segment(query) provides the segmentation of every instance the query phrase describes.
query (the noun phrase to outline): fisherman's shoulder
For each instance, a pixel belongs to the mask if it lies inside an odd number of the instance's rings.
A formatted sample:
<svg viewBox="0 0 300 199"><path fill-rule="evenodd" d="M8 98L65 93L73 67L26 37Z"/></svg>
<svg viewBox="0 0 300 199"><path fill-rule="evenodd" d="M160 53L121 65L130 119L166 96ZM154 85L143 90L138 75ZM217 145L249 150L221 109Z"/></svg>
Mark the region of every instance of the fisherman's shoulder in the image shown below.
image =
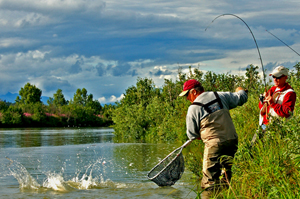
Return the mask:
<svg viewBox="0 0 300 199"><path fill-rule="evenodd" d="M195 101L196 102L206 103L210 101L215 99L216 98L214 92L212 91L206 91L202 93L200 93L202 94L198 96Z"/></svg>

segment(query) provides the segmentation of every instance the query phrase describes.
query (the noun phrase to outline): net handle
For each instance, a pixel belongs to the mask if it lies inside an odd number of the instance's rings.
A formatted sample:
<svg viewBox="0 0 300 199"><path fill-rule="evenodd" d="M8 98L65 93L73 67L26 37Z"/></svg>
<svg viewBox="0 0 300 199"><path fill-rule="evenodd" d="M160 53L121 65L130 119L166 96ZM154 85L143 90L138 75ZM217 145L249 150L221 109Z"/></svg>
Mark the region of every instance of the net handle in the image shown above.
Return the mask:
<svg viewBox="0 0 300 199"><path fill-rule="evenodd" d="M193 140L188 140L180 147L184 148L190 144Z"/></svg>
<svg viewBox="0 0 300 199"><path fill-rule="evenodd" d="M180 149L180 151L176 154L180 154L182 151L182 149L189 145L193 140L189 140L187 141L181 146L174 150L162 160L156 165L158 165L170 156L176 151Z"/></svg>

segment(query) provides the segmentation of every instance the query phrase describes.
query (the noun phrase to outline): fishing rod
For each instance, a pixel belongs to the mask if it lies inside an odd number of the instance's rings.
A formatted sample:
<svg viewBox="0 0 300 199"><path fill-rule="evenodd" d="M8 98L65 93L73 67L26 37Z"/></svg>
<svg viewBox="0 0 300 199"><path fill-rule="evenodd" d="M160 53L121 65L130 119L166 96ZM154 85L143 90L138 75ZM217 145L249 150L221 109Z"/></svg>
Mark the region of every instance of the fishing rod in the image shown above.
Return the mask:
<svg viewBox="0 0 300 199"><path fill-rule="evenodd" d="M276 38L288 47L298 55L300 56L300 54L297 52L292 48L280 39L276 36L267 30L266 29L267 32Z"/></svg>
<svg viewBox="0 0 300 199"><path fill-rule="evenodd" d="M250 28L244 20L236 15L232 14L223 14L216 17L216 18L212 20L213 21L209 24L210 25L206 27L205 32L207 29L214 21L220 17L228 15L231 16L233 16L239 19L246 25L250 32L253 38L256 45L256 46L258 53L261 64L263 74L263 78L265 87L266 92L267 91L266 80L265 72L262 59L261 56L258 45L255 38L253 33Z"/></svg>

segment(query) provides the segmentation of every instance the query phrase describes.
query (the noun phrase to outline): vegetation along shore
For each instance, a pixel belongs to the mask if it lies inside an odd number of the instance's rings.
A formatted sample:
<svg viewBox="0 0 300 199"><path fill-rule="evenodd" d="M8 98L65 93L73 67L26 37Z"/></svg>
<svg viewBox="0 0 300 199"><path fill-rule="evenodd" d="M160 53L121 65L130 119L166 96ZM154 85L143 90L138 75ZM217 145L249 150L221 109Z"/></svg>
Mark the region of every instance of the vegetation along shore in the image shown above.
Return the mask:
<svg viewBox="0 0 300 199"><path fill-rule="evenodd" d="M76 90L73 98L69 101L65 99L61 89L58 89L53 98L49 98L46 105L41 102L42 91L34 85L28 83L23 87L21 88L17 97L14 103L8 103L0 100L0 128L15 127L78 127L103 127L111 125L112 121L110 117L110 110L112 110L112 105L106 105L102 107L98 100L94 100L92 94L89 94L85 88Z"/></svg>

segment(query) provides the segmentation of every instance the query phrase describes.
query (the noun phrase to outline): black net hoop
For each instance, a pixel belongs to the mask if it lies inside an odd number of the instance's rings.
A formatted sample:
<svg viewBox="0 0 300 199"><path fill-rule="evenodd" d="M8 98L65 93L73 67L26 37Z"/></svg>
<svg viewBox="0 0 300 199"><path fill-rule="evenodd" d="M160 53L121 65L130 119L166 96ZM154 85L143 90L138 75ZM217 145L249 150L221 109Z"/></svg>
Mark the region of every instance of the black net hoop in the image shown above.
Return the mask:
<svg viewBox="0 0 300 199"><path fill-rule="evenodd" d="M159 186L171 186L175 184L181 177L184 171L184 159L182 153L182 151L183 147L179 147L181 148L176 149L165 158L156 165L148 174L148 178L154 182Z"/></svg>

